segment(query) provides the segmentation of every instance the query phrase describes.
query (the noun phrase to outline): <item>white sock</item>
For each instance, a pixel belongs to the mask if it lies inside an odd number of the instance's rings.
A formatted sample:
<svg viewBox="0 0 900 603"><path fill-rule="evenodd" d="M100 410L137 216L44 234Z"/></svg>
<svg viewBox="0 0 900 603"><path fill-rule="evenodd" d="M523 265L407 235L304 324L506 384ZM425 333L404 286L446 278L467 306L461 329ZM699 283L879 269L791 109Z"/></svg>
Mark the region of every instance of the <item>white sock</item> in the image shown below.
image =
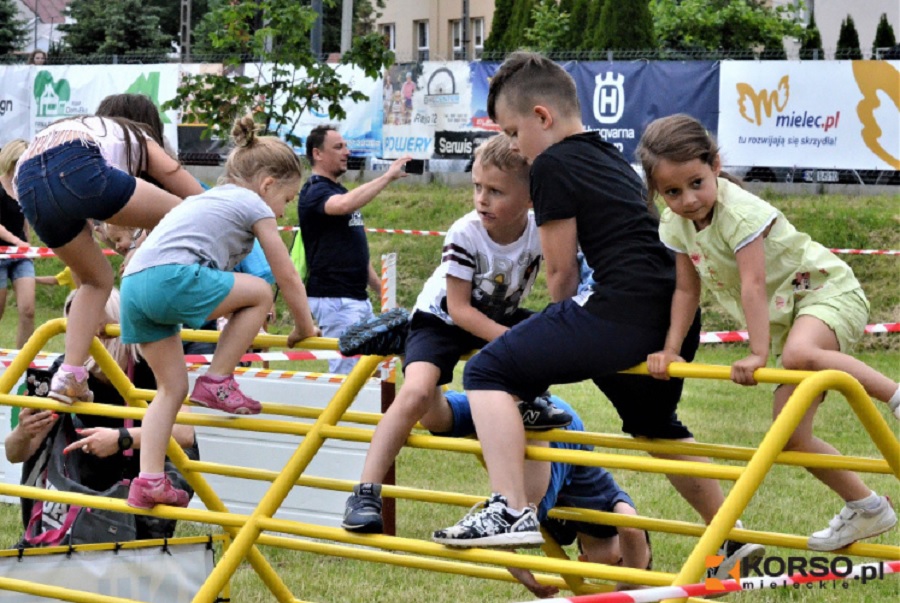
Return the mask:
<svg viewBox="0 0 900 603"><path fill-rule="evenodd" d="M869 496L865 498L848 502L847 506L853 509L872 511L878 508L881 504L881 497L873 491L871 491Z"/></svg>
<svg viewBox="0 0 900 603"><path fill-rule="evenodd" d="M894 409L900 406L900 384L898 384L898 388L888 401L890 408Z"/></svg>

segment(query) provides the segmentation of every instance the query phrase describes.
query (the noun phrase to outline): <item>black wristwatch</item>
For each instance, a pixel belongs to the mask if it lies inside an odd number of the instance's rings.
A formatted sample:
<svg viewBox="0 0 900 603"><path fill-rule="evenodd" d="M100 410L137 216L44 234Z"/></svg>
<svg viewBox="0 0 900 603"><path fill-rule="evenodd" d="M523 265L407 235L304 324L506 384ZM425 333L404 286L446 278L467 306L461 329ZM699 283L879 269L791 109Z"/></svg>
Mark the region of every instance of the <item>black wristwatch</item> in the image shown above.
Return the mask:
<svg viewBox="0 0 900 603"><path fill-rule="evenodd" d="M127 428L121 426L119 429L118 446L120 451L129 450L133 445L134 441Z"/></svg>

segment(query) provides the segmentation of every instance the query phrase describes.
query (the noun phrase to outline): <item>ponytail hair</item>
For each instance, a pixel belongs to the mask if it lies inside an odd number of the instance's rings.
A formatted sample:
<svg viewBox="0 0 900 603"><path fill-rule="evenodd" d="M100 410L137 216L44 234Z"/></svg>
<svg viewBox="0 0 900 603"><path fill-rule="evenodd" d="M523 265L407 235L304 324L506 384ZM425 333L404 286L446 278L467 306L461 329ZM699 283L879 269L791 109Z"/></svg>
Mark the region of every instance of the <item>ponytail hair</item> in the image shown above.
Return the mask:
<svg viewBox="0 0 900 603"><path fill-rule="evenodd" d="M218 180L219 184L235 184L249 188L262 177L270 176L279 181L302 178L302 169L300 160L294 151L284 141L274 136L258 136L258 127L251 114L238 119L232 129L231 134L235 147L228 155L223 174Z"/></svg>

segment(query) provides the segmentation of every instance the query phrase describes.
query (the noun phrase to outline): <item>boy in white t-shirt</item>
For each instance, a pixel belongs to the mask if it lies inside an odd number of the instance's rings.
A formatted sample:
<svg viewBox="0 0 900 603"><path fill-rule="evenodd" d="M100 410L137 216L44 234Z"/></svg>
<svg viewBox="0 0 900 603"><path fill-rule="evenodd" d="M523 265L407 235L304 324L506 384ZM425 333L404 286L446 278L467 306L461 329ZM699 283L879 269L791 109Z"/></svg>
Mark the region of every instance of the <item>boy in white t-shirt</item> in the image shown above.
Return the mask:
<svg viewBox="0 0 900 603"><path fill-rule="evenodd" d="M530 214L529 167L524 158L512 149L507 135L497 135L478 149L472 172L474 187L474 210L455 222L446 236L441 263L426 283L417 300L411 317L404 362L404 384L375 431L361 477L347 503L342 526L349 531L380 534L384 529L381 514L381 483L417 421L429 428L429 417L444 403L440 386L452 381L454 367L463 355L495 339L531 314L518 306L536 280L541 258L540 243L534 217ZM572 415L554 407L544 396L520 405L527 428L538 430L568 426Z"/></svg>

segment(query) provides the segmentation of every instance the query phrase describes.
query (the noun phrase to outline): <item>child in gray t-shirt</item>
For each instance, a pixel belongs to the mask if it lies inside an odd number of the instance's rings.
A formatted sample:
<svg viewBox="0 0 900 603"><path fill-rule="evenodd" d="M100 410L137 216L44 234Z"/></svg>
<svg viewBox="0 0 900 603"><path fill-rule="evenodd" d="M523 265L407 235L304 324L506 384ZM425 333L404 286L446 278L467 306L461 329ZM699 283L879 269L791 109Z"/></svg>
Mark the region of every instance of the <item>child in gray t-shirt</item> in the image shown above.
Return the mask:
<svg viewBox="0 0 900 603"><path fill-rule="evenodd" d="M141 344L142 352L156 376L158 391L143 420L141 474L132 482L127 502L132 507L148 509L157 504L187 506L189 498L185 492L172 486L163 473L165 452L177 412L187 394L188 381L179 332L182 324L196 328L208 320L230 315L207 374L198 378L189 399L197 404L235 414L258 414L262 405L243 394L232 376L235 366L261 327L274 299L270 285L258 276L230 272L251 250L257 238L296 323L287 345L318 334L309 309L305 289L278 232L276 217L282 217L286 203L297 197L301 179L301 164L291 148L276 137L256 137L252 116L239 119L232 132L237 148L229 155L219 187L190 198L168 213L133 256L122 279L122 342Z"/></svg>

